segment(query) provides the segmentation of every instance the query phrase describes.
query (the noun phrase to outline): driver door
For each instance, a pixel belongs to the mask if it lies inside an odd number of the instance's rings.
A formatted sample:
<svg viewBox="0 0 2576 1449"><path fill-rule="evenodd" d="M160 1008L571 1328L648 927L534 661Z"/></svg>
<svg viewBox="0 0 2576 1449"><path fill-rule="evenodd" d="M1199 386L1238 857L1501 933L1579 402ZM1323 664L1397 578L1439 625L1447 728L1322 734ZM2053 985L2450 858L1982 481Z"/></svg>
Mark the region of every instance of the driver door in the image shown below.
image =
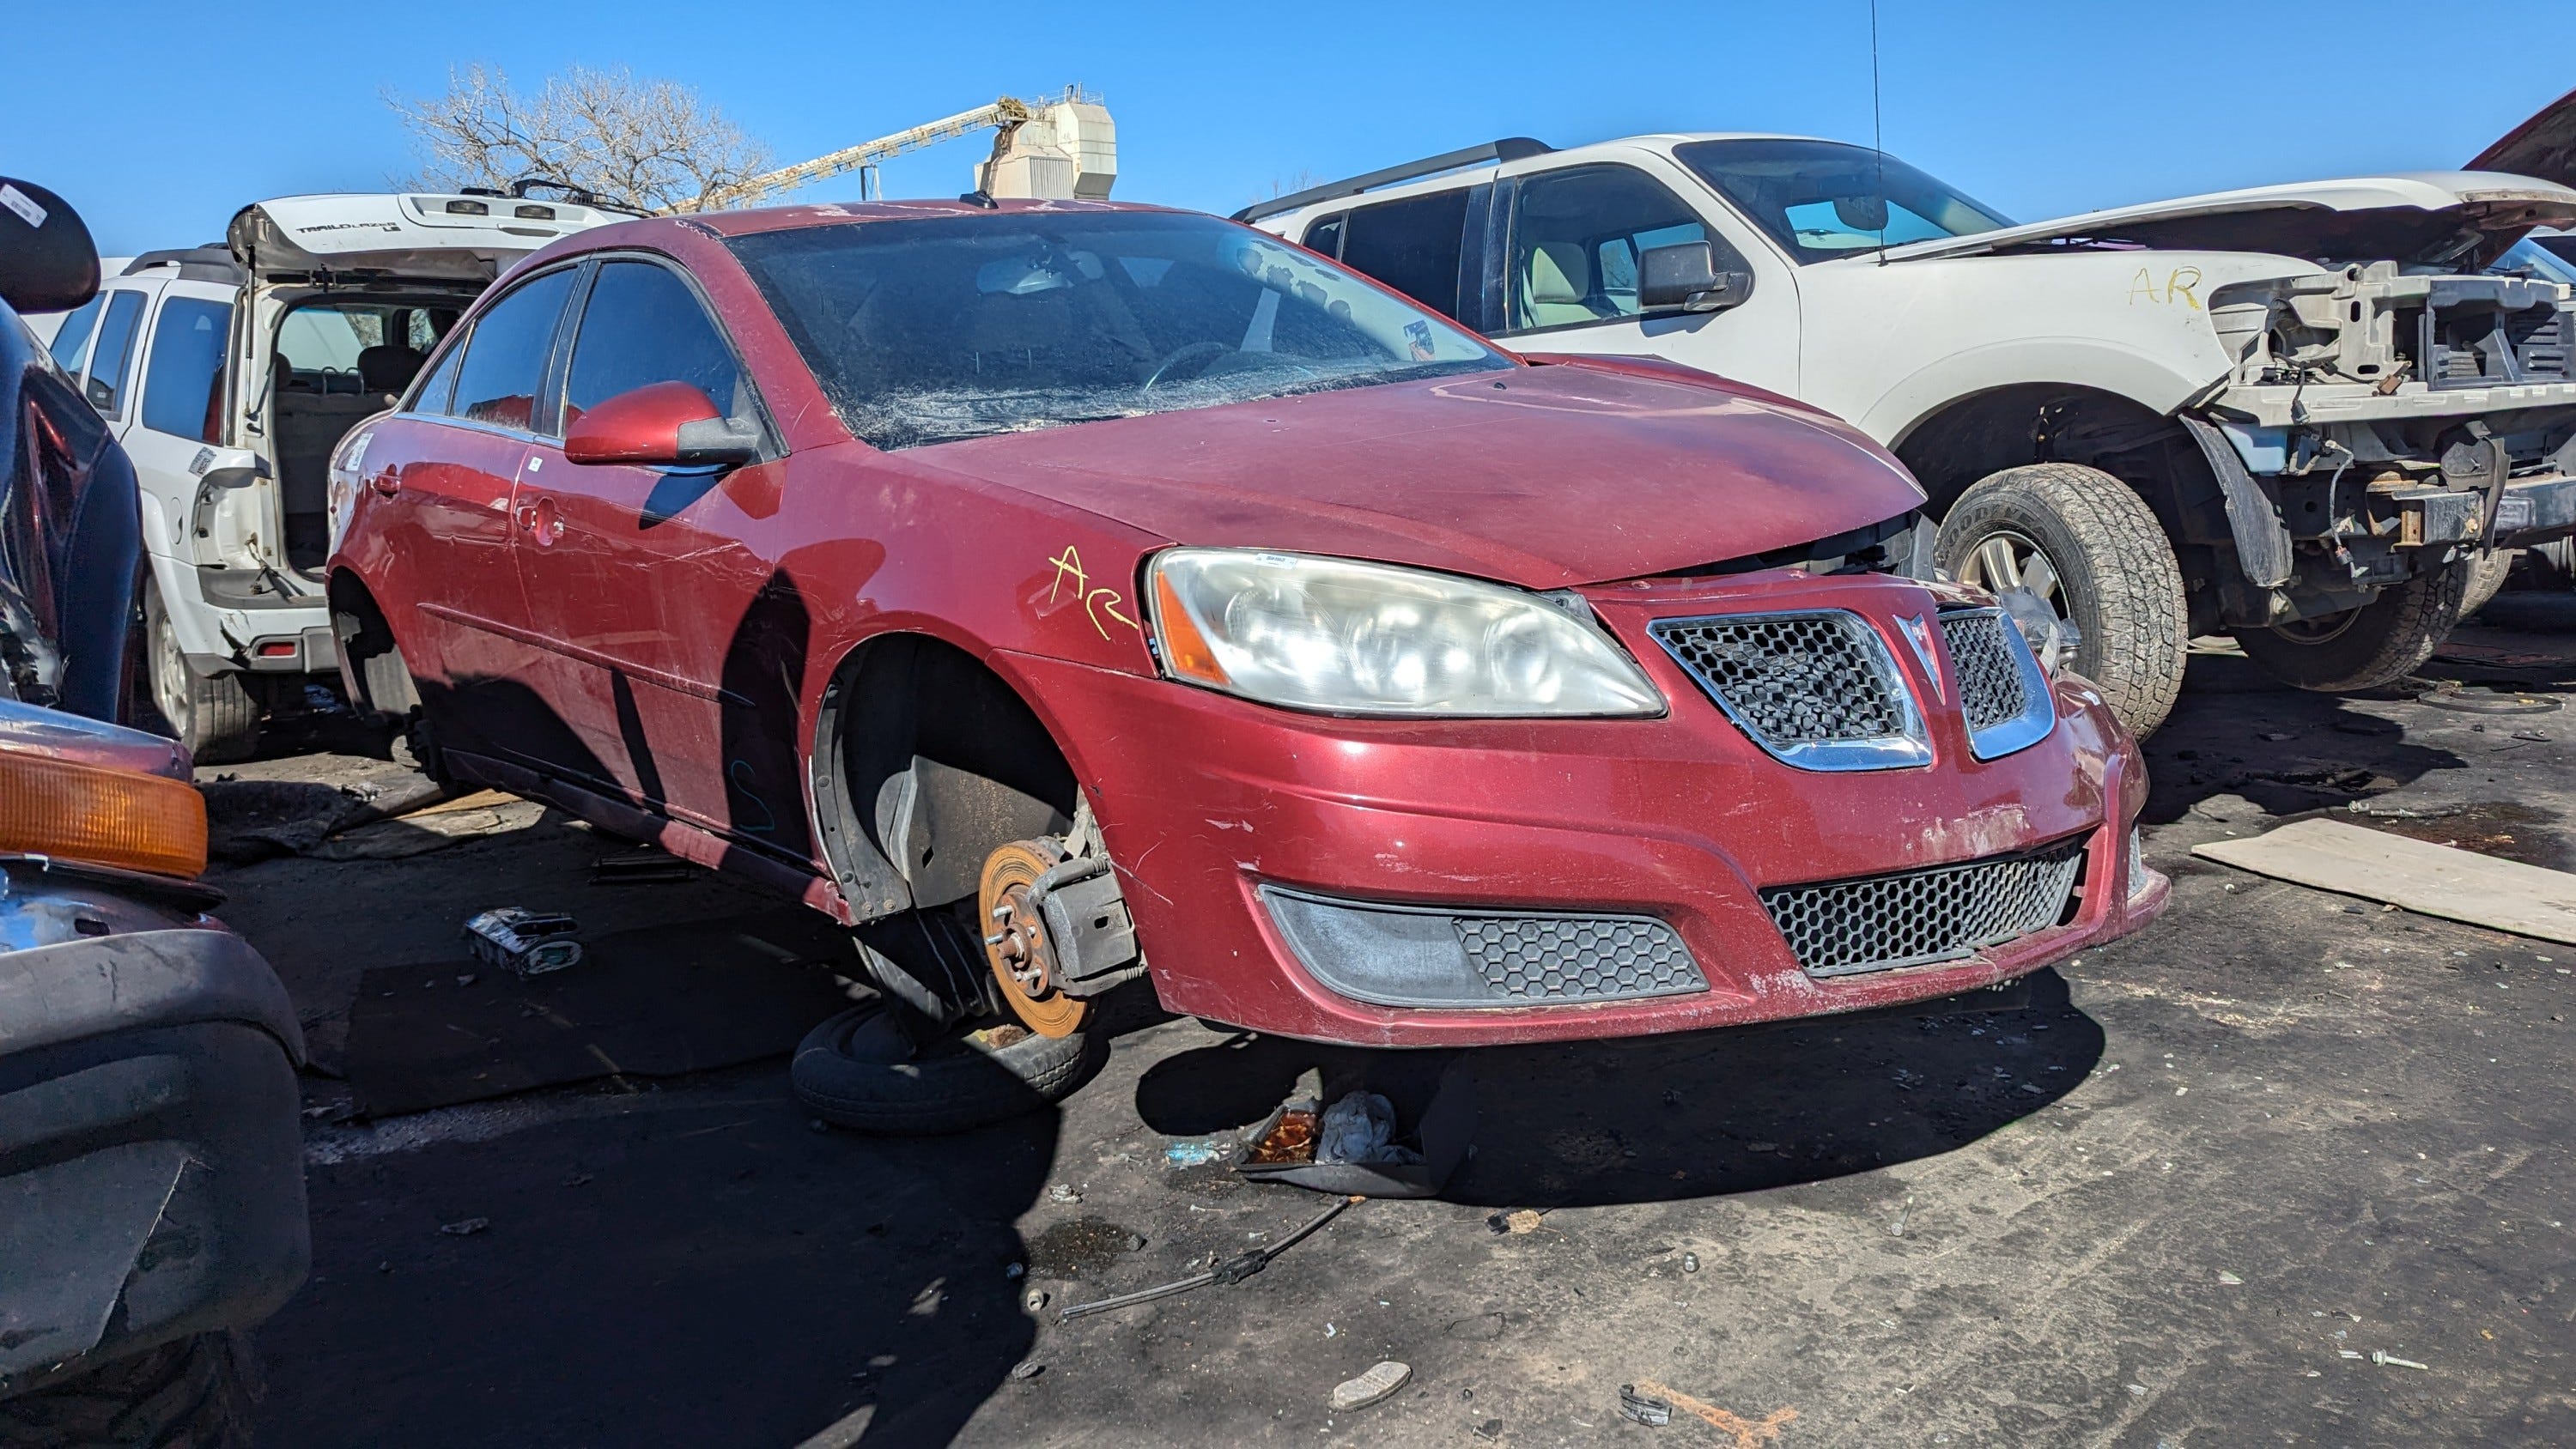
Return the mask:
<svg viewBox="0 0 2576 1449"><path fill-rule="evenodd" d="M1503 314L1494 335L1518 351L1659 357L1792 395L1798 388L1798 302L1794 277L1761 252L1757 261L1670 186L1637 165L1602 163L1524 173L1505 186L1511 213L1504 253ZM1756 280L1748 300L1723 312L1642 314L1637 291L1639 256L1649 248L1708 241L1716 269L1751 274Z"/></svg>
<svg viewBox="0 0 2576 1449"><path fill-rule="evenodd" d="M775 505L781 464L773 459L734 469L571 463L559 440L588 407L649 384L679 380L703 391L721 412L756 422L763 417L747 370L685 273L666 259L615 254L597 265L580 305L564 377L561 420L533 447L519 481L516 556L532 632L548 652L540 685L584 746L583 757L557 763L618 795L749 840L804 849L801 814L749 788L747 762L728 758L726 703L745 696L730 646L769 582L772 568L745 543ZM794 717L767 722L793 733Z"/></svg>

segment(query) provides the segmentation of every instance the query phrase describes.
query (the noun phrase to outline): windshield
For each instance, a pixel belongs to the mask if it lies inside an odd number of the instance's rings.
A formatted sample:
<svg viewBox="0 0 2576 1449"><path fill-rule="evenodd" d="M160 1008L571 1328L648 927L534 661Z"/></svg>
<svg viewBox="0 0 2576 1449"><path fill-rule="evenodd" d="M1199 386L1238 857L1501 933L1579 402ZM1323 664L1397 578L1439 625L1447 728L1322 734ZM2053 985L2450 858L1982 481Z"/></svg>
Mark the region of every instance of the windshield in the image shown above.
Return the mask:
<svg viewBox="0 0 2576 1449"><path fill-rule="evenodd" d="M2492 273L2530 275L2543 280L2576 285L2576 233L2560 233L2544 229L2520 240L2487 269Z"/></svg>
<svg viewBox="0 0 2576 1449"><path fill-rule="evenodd" d="M1190 214L1036 211L833 225L745 236L730 241L851 433L879 448L903 448L1000 433L1512 365L1455 325L1301 249L1228 222Z"/></svg>
<svg viewBox="0 0 2576 1449"><path fill-rule="evenodd" d="M1997 230L2013 225L2001 215L1897 159L1864 147L1824 141L1752 139L1687 142L1674 148L1676 156L1804 264L1886 247Z"/></svg>

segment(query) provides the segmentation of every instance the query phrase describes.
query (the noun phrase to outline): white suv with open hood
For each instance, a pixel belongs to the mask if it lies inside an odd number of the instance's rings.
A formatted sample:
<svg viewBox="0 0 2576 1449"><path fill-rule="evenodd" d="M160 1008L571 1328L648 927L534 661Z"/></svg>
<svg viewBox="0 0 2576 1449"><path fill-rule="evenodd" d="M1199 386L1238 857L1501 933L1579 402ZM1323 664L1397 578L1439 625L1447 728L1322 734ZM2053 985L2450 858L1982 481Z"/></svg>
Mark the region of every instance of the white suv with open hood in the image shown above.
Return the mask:
<svg viewBox="0 0 2576 1449"><path fill-rule="evenodd" d="M2419 665L2456 619L2464 591L2511 549L2576 531L2576 319L2563 284L2479 272L2536 226L2576 223L2576 191L2551 181L2482 172L2397 175L2238 191L2019 226L1913 167L1865 147L1789 136L1647 135L1567 150L1509 140L1315 188L1237 215L1375 276L1525 353L1651 355L1778 391L1841 415L1895 451L1925 487L1943 569L1998 591L2045 650L2054 641L2142 736L2161 722L2178 694L2189 636L2228 629L2260 665L2301 687L2343 691L2390 683Z"/></svg>
<svg viewBox="0 0 2576 1449"><path fill-rule="evenodd" d="M558 236L621 218L621 214L561 199L501 194L344 194L284 198L247 206L231 220L225 246L147 253L128 262L94 299L55 328L51 351L115 431L137 472L149 576L142 591L150 706L201 761L238 758L253 749L269 705L297 700L309 675L336 679L337 660L320 571L327 551L326 475L335 447L358 422L390 406L455 319L509 264Z"/></svg>

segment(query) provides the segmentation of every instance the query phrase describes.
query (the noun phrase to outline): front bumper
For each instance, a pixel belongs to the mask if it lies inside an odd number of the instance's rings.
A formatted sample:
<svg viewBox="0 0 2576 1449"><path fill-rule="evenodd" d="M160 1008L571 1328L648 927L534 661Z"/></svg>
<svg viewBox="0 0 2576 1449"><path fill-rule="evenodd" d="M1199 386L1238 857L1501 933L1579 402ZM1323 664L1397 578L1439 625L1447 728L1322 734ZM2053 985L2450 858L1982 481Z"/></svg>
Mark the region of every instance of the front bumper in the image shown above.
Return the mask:
<svg viewBox="0 0 2576 1449"><path fill-rule="evenodd" d="M1955 707L1928 709L1933 762L1918 768L1838 772L1793 769L1758 749L1644 632L1653 618L1788 608L1849 608L1877 621L1933 612L1935 595L1910 582L1765 575L1594 592L1595 609L1644 665L1672 706L1663 719L1420 723L1304 716L1162 681L1018 655L1004 660L1070 751L1100 820L1162 1002L1170 1009L1283 1036L1378 1046L1474 1045L1647 1034L1804 1016L1938 997L2017 976L2139 927L2163 908L2170 886L2150 871L2132 878L2128 826L2145 792L2139 756L2088 686L2060 683L2055 727L2038 743L1991 762L1975 760ZM1325 984L1342 962L1316 961L1315 915L1282 927L1282 898L1507 919L1554 915L1662 926L1678 939L1700 979L1631 972L1640 995L1537 1005L1441 1005L1436 993L1368 1000ZM1763 888L1871 877L2022 853L2056 844L2081 850L2083 887L2068 920L1957 959L1842 976L1804 970L1763 902ZM1900 642L1889 640L1919 698L1935 694Z"/></svg>
<svg viewBox="0 0 2576 1449"><path fill-rule="evenodd" d="M204 917L152 905L24 862L11 862L0 889L0 1061L0 1396L8 1396L195 1333L251 1325L275 1310L302 1282L310 1262L296 1068L303 1046L286 995L267 965L242 938Z"/></svg>

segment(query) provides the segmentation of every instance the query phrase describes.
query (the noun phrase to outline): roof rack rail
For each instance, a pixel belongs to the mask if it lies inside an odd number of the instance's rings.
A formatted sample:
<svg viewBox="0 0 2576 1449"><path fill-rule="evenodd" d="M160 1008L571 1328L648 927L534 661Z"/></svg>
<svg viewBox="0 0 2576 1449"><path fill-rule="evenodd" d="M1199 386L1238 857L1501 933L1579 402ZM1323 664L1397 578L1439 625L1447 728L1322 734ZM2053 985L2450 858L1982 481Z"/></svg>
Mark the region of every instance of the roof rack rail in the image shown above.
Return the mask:
<svg viewBox="0 0 2576 1449"><path fill-rule="evenodd" d="M1251 223L1315 203L1359 195L1378 188L1475 165L1509 162L1549 153L1555 149L1530 137L1512 137L1423 159L1304 190L1246 207L1232 215L1237 222Z"/></svg>
<svg viewBox="0 0 2576 1449"><path fill-rule="evenodd" d="M139 255L126 265L121 275L132 276L161 266L178 266L182 280L238 284L245 279L239 264L228 248L221 244L207 244L199 247L150 251Z"/></svg>

